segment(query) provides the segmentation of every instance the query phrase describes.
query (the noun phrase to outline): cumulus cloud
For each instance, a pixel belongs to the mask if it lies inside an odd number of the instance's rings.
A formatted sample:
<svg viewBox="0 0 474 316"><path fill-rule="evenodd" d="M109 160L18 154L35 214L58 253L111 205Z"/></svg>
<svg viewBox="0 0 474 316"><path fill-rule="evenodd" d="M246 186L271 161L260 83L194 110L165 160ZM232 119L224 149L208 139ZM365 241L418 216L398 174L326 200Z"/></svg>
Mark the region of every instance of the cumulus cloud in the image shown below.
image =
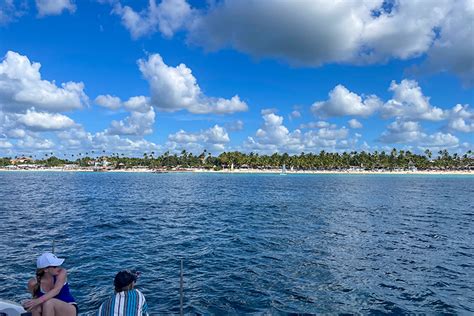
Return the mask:
<svg viewBox="0 0 474 316"><path fill-rule="evenodd" d="M82 126L76 126L68 130L57 132L56 134L60 142L62 148L61 149L70 151L83 150L91 150L93 146L92 147L93 141L93 135L90 133L85 131Z"/></svg>
<svg viewBox="0 0 474 316"><path fill-rule="evenodd" d="M24 125L28 129L35 131L51 131L62 130L70 128L74 126L75 124L73 120L66 116L61 114L54 114L43 112L36 112L32 110L27 110L26 114L19 114L18 122Z"/></svg>
<svg viewBox="0 0 474 316"><path fill-rule="evenodd" d="M384 62L392 58L407 59L427 54L428 59L425 65L435 71L450 71L456 73L468 86L474 83L474 46L471 41L474 36L472 22L474 15L474 3L469 0L450 1L444 0L434 2L427 6L425 1L402 0L391 3L382 1L349 1L333 2L308 0L295 2L287 1L276 1L272 2L243 0L228 0L212 4L208 10L198 15L189 28L189 40L211 50L230 47L257 57L272 57L286 60L291 63L310 66L318 66L322 64L338 62L359 64ZM265 37L260 34L273 34ZM257 27L260 31L254 32Z"/></svg>
<svg viewBox="0 0 474 316"><path fill-rule="evenodd" d="M431 71L449 71L457 74L467 87L474 85L474 44L473 40L474 36L474 28L473 24L474 18L474 2L470 0L460 0L458 1L453 1L451 11L444 18L440 26L440 32L438 37L429 51L427 60L422 67Z"/></svg>
<svg viewBox="0 0 474 316"><path fill-rule="evenodd" d="M22 138L26 136L26 131L24 129L20 128L14 128L7 131L6 135L11 138Z"/></svg>
<svg viewBox="0 0 474 316"><path fill-rule="evenodd" d="M41 66L39 63L31 63L28 58L15 52L8 51L0 66L0 109L11 112L21 112L34 106L36 110L41 110L53 112L67 111L81 108L88 103L88 99L84 91L84 83L71 82L63 83L60 88L53 82L46 81L41 79L41 75L39 71Z"/></svg>
<svg viewBox="0 0 474 316"><path fill-rule="evenodd" d="M9 141L4 139L0 139L0 149L8 149L13 147L13 146Z"/></svg>
<svg viewBox="0 0 474 316"><path fill-rule="evenodd" d="M225 150L225 145L230 142L229 136L226 130L222 127L218 125L214 125L213 127L206 130L195 133L191 133L181 130L174 134L170 134L168 137L168 146L175 150L184 149L194 152L202 151L204 149L209 149L213 151L221 152Z"/></svg>
<svg viewBox="0 0 474 316"><path fill-rule="evenodd" d="M329 93L329 97L328 101L316 102L311 106L311 111L316 115L327 117L352 115L357 116L369 116L379 109L382 103L376 96L372 95L364 98L350 91L342 85L338 85Z"/></svg>
<svg viewBox="0 0 474 316"><path fill-rule="evenodd" d="M385 130L379 139L382 143L397 144L410 144L417 145L421 147L448 148L457 147L459 144L459 139L455 136L449 133L437 132L431 135L427 134L423 132L419 123L412 121L396 121L388 125L386 132Z"/></svg>
<svg viewBox="0 0 474 316"><path fill-rule="evenodd" d="M405 59L415 57L427 52L436 38L435 28L445 28L453 7L470 8L469 0L456 2L444 0L434 2L427 6L425 1L402 0L388 3L382 0L368 1L337 1L329 2L321 0L279 1L228 0L220 2L212 2L208 11L198 14L189 28L191 41L211 50L229 46L257 57L274 57L284 59L293 63L314 66L332 62L365 63L383 62L391 58ZM472 20L467 16L461 19L460 25L469 25ZM273 34L264 37L260 34Z"/></svg>
<svg viewBox="0 0 474 316"><path fill-rule="evenodd" d="M136 12L130 6L123 6L119 3L115 4L114 13L121 16L123 25L131 32L133 38L138 38L157 31L157 29L166 37L171 37L176 31L181 30L192 14L191 6L184 0L163 0L158 6L155 0L149 0L148 8L140 12Z"/></svg>
<svg viewBox="0 0 474 316"><path fill-rule="evenodd" d="M145 135L153 133L153 125L155 121L155 112L153 108L149 103L149 99L143 96L135 96L137 97L132 97L127 101L123 103L125 109L130 110L130 115L123 120L117 121L115 120L111 122L111 126L106 131L107 134L116 135Z"/></svg>
<svg viewBox="0 0 474 316"><path fill-rule="evenodd" d="M410 121L396 121L387 126L387 130L381 135L380 140L385 143L400 143L404 142L408 143L412 143L420 139L421 139L422 135L421 128L418 122Z"/></svg>
<svg viewBox="0 0 474 316"><path fill-rule="evenodd" d="M121 102L120 98L114 96L108 95L100 95L96 97L95 102L99 106L107 108L111 110L116 110L120 108L121 106Z"/></svg>
<svg viewBox="0 0 474 316"><path fill-rule="evenodd" d="M38 15L40 16L53 15L58 15L62 14L63 11L67 10L72 13L75 12L76 8L75 4L70 0L35 0L38 11Z"/></svg>
<svg viewBox="0 0 474 316"><path fill-rule="evenodd" d="M248 150L266 153L281 152L298 153L304 151L334 150L355 144L351 140L347 139L349 135L347 128L339 128L335 125L320 124L321 128L303 133L298 129L290 132L287 127L283 125L283 117L277 115L273 113L265 112L261 114L264 121L262 126L257 130L254 137L248 137L243 146Z"/></svg>
<svg viewBox="0 0 474 316"><path fill-rule="evenodd" d="M36 136L30 135L28 135L21 139L17 142L17 146L21 149L30 150L50 150L54 148L55 147L55 143L51 140L50 139L46 139Z"/></svg>
<svg viewBox="0 0 474 316"><path fill-rule="evenodd" d="M393 98L384 104L381 111L382 117L386 118L391 117L396 117L411 120L420 120L439 121L446 118L446 113L440 108L432 106L429 101L429 97L424 96L421 89L416 81L404 79L399 85L394 81L392 81L389 90L393 92Z"/></svg>
<svg viewBox="0 0 474 316"><path fill-rule="evenodd" d="M285 59L298 64L320 65L325 62L340 61L351 59L357 49L366 22L371 19L371 10L376 9L379 4L375 1L361 3L350 1L333 2L306 0L296 2L286 1L275 1L271 2L243 0L228 0L226 1L213 3L208 10L195 18L190 28L189 38L191 42L201 45L208 49L213 50L228 46L258 57L267 56ZM272 36L262 36L262 34L272 34Z"/></svg>
<svg viewBox="0 0 474 316"><path fill-rule="evenodd" d="M182 110L186 110L192 113L204 114L206 113L225 114L244 111L247 111L248 107L246 103L240 100L239 96L235 96L230 99L216 98L208 97L204 95L191 71L185 64L181 64L176 67L166 65L159 54L153 54L146 60L141 59L138 62L140 70L147 81L149 82L151 90L151 102L158 110L172 112Z"/></svg>
<svg viewBox="0 0 474 316"><path fill-rule="evenodd" d="M352 119L348 121L349 127L355 129L359 129L363 127L363 126L359 121L355 119Z"/></svg>
<svg viewBox="0 0 474 316"><path fill-rule="evenodd" d="M87 132L82 126L78 126L69 130L58 132L57 135L61 146L59 149L71 152L90 151L94 150L99 153L105 150L107 155L112 151L122 153L127 155L142 156L144 152L157 151L161 150L160 146L152 142L150 142L142 138L138 138L133 136L128 137L124 137L120 135L112 135L107 133L106 131L94 133Z"/></svg>
<svg viewBox="0 0 474 316"><path fill-rule="evenodd" d="M119 152L137 155L138 154L142 156L143 152L157 151L162 150L160 146L152 142L150 142L144 139L137 139L125 138L118 135L111 135L103 132L99 132L92 136L92 140L93 148L98 149L106 150L108 151L112 149Z"/></svg>
<svg viewBox="0 0 474 316"><path fill-rule="evenodd" d="M469 109L469 105L465 105L457 104L449 113L448 128L453 131L458 131L467 133L474 132L474 111Z"/></svg>
<svg viewBox="0 0 474 316"><path fill-rule="evenodd" d="M365 46L366 50L361 52L361 58L367 62L372 62L383 61L393 57L401 59L405 59L419 56L428 51L436 37L435 28L440 27L443 20L447 18L452 6L452 1L444 0L434 1L428 7L425 1L421 0L401 0L394 3L390 11L382 10L377 11L381 15L375 16L368 20L362 33L362 39L361 44Z"/></svg>

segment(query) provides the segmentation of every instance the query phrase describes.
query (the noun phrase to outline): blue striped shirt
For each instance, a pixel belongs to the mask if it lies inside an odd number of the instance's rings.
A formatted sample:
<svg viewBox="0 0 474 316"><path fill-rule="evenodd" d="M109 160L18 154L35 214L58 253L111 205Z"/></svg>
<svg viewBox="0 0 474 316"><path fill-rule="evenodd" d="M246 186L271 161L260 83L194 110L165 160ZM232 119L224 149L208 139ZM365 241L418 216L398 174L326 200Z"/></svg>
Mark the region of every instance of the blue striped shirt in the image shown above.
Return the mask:
<svg viewBox="0 0 474 316"><path fill-rule="evenodd" d="M148 307L144 295L140 291L136 289L131 289L133 290L119 292L102 303L97 313L97 316L148 316Z"/></svg>

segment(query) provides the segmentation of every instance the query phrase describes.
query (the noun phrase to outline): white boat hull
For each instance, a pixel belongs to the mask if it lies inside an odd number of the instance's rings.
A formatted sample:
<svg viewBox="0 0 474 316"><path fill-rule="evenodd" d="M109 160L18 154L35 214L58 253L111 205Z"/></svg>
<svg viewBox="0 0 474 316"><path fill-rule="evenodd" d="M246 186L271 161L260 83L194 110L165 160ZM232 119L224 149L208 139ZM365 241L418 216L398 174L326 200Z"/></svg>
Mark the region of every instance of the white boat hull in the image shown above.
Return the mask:
<svg viewBox="0 0 474 316"><path fill-rule="evenodd" d="M31 314L26 312L22 306L14 302L6 300L1 300L0 298L0 316L12 316L31 315Z"/></svg>

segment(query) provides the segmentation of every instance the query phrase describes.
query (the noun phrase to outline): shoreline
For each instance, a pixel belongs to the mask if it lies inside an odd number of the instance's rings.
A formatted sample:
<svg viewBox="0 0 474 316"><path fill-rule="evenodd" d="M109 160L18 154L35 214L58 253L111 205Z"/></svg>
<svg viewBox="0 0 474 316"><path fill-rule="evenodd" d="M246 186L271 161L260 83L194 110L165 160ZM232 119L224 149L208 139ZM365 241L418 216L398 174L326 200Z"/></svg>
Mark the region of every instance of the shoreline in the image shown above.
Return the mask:
<svg viewBox="0 0 474 316"><path fill-rule="evenodd" d="M209 173L232 174L270 174L287 175L308 174L321 175L326 174L345 175L349 174L360 175L474 175L474 170L449 170L445 171L441 170L427 170L405 171L400 170L392 171L382 170L384 171L372 170L291 170L287 170L285 174L282 174L280 169L268 169L264 170L260 169L236 169L232 170L228 169L216 170L201 169L197 168L193 169L164 170L160 169L157 170L145 168L125 169L103 170L97 171L88 168L80 169L49 168L27 169L18 169L0 168L0 172L85 172L108 173Z"/></svg>

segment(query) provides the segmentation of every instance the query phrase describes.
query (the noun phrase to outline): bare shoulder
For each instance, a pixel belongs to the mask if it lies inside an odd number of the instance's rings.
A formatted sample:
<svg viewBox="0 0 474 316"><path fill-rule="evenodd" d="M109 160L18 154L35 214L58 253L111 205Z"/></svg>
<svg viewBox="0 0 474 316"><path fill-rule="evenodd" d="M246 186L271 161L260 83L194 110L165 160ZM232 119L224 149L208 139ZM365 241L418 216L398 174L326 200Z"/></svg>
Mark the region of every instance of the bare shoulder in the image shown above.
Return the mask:
<svg viewBox="0 0 474 316"><path fill-rule="evenodd" d="M62 267L59 271L59 273L57 277L59 281L67 282L67 270L63 268Z"/></svg>
<svg viewBox="0 0 474 316"><path fill-rule="evenodd" d="M28 290L30 290L30 292L33 290L37 283L37 280L34 278L30 278L32 279L29 279L27 286L28 286Z"/></svg>

